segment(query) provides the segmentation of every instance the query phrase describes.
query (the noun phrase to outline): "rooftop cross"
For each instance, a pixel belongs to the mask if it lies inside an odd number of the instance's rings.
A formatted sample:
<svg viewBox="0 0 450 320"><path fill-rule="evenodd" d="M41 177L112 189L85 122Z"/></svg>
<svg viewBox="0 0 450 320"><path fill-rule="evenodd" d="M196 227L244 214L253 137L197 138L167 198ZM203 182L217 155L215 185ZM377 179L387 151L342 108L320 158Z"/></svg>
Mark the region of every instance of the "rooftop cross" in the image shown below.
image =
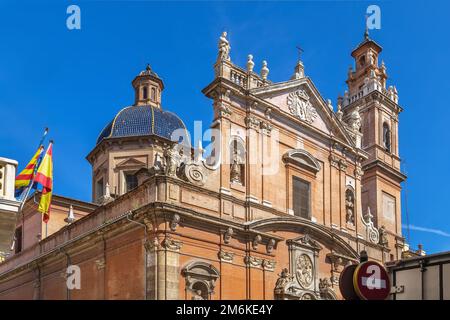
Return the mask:
<svg viewBox="0 0 450 320"><path fill-rule="evenodd" d="M296 47L298 51L298 59L300 62L301 58L301 55L304 51L300 46L296 46Z"/></svg>
<svg viewBox="0 0 450 320"><path fill-rule="evenodd" d="M365 30L364 37L366 40L369 39L368 22L367 24L368 20L368 16L366 13L365 18Z"/></svg>

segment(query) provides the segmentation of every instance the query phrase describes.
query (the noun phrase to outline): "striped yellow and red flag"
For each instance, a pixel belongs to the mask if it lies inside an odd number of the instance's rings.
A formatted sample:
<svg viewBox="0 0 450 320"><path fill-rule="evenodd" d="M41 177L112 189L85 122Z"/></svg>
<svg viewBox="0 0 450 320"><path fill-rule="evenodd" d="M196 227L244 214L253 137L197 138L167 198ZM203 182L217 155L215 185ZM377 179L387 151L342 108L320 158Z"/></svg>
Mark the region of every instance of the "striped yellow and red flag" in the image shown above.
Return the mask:
<svg viewBox="0 0 450 320"><path fill-rule="evenodd" d="M17 193L20 189L21 189L29 186L32 181L34 177L35 170L39 159L43 151L44 147L42 146L41 145L33 157L27 165L19 174L16 178L15 183L15 187Z"/></svg>
<svg viewBox="0 0 450 320"><path fill-rule="evenodd" d="M52 144L54 143L50 142L45 155L39 167L35 177L35 182L40 183L43 187L40 201L38 209L43 215L43 220L46 224L50 217L50 207L52 195L53 181L53 174L52 151Z"/></svg>

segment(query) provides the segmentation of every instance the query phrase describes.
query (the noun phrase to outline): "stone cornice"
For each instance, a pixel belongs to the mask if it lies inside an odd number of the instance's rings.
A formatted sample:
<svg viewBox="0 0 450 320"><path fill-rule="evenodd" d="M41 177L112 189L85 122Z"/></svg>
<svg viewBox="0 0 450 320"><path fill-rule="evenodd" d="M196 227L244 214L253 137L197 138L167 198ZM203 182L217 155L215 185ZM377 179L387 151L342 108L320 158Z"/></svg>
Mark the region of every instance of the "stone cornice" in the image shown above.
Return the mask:
<svg viewBox="0 0 450 320"><path fill-rule="evenodd" d="M392 177L393 177L400 183L406 180L407 176L401 172L391 167L390 167L383 162L379 160L375 160L371 162L363 165L361 169L365 172L368 171L373 168L379 169L384 173Z"/></svg>

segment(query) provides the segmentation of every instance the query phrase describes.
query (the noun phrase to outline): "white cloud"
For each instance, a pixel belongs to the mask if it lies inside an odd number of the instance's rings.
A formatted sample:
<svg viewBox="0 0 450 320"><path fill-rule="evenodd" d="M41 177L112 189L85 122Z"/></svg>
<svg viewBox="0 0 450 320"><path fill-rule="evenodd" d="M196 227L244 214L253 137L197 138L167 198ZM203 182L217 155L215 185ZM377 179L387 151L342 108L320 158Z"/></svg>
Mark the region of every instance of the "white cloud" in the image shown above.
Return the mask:
<svg viewBox="0 0 450 320"><path fill-rule="evenodd" d="M413 225L409 225L409 227L410 230L412 230L426 232L431 233L439 235L446 237L450 237L450 233L437 229L422 227ZM407 229L408 227L407 225L402 225L403 230L404 229Z"/></svg>

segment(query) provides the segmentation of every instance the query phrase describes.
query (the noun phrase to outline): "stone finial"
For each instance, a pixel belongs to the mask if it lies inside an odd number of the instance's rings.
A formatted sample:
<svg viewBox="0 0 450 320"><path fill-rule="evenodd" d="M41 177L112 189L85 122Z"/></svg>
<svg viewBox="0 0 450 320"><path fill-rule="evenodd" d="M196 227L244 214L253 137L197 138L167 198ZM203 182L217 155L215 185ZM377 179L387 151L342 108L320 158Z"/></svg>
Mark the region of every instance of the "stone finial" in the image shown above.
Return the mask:
<svg viewBox="0 0 450 320"><path fill-rule="evenodd" d="M342 120L343 114L341 105L339 102L337 107L338 109L336 113L337 117L341 122Z"/></svg>
<svg viewBox="0 0 450 320"><path fill-rule="evenodd" d="M74 206L70 205L68 214L67 218L64 219L65 222L69 224L73 223L75 221L74 210L73 212L73 207Z"/></svg>
<svg viewBox="0 0 450 320"><path fill-rule="evenodd" d="M330 109L332 112L334 110L331 100L332 99L327 99L327 105Z"/></svg>
<svg viewBox="0 0 450 320"><path fill-rule="evenodd" d="M195 157L194 161L198 163L199 162L203 159L203 156L204 150L202 146L202 141L203 140L199 139L197 149L195 152Z"/></svg>
<svg viewBox="0 0 450 320"><path fill-rule="evenodd" d="M218 48L219 49L218 56L218 61L230 61L230 53L231 47L227 38L227 33L225 30L221 35L219 39Z"/></svg>
<svg viewBox="0 0 450 320"><path fill-rule="evenodd" d="M269 68L267 66L267 62L265 59L262 63L261 73L260 71L261 76L264 80L268 80L267 79L269 72Z"/></svg>
<svg viewBox="0 0 450 320"><path fill-rule="evenodd" d="M253 55L251 54L248 55L247 66L247 71L249 72L253 72L253 70L255 63L253 61Z"/></svg>
<svg viewBox="0 0 450 320"><path fill-rule="evenodd" d="M418 244L418 247L417 254L421 256L425 256L426 254L425 249L424 251L423 246L422 244Z"/></svg>
<svg viewBox="0 0 450 320"><path fill-rule="evenodd" d="M348 68L348 78L351 79L352 79L353 75L353 68L354 67L350 66Z"/></svg>
<svg viewBox="0 0 450 320"><path fill-rule="evenodd" d="M304 66L301 60L298 60L297 65L296 63L294 74L291 79L299 79L304 77Z"/></svg>

